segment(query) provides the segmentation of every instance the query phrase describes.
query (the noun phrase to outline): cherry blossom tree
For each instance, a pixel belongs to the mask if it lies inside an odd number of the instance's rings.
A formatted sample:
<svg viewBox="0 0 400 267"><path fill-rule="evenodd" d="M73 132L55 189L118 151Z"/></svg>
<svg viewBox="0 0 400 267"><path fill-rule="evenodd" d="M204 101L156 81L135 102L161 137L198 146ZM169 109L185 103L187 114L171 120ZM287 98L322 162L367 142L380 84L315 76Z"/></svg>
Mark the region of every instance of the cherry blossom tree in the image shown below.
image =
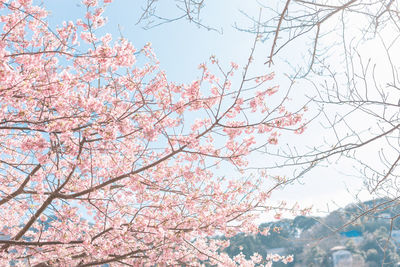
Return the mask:
<svg viewBox="0 0 400 267"><path fill-rule="evenodd" d="M150 46L137 49L126 39L121 38L114 41L111 35L98 36L97 30L107 22L102 14L109 1L83 0L87 12L85 18L63 24L54 30L46 20L47 12L44 7L35 6L30 0L2 1L0 5L1 34L0 39L0 169L0 265L33 266L99 266L104 264L137 266L172 265L184 264L188 266L204 263L223 266L254 266L280 260L287 262L293 259L272 255L265 260L256 254L249 260L240 254L231 260L222 250L230 243L215 236L230 237L239 232L258 233L258 228L254 220L260 212L271 212L279 217L285 203L272 204L271 193L286 181L281 178L273 179L261 167L250 173L247 169L250 154L263 148L276 145L282 132L302 133L304 108L292 111L287 108L287 92L281 95L272 83L273 74L249 75L258 38L251 49L248 62L241 69L235 62L226 68L213 56L208 64L199 65L200 78L188 84L169 82Z"/></svg>

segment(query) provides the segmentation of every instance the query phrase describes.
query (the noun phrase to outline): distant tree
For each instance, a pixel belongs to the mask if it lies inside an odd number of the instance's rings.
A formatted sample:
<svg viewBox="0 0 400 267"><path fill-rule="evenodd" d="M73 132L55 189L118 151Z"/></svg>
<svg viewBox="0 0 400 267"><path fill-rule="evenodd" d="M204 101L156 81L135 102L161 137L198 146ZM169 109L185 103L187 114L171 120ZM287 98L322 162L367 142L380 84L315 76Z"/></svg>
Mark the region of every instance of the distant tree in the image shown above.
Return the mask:
<svg viewBox="0 0 400 267"><path fill-rule="evenodd" d="M292 224L294 228L298 229L302 231L310 229L310 228L318 222L316 218L305 216L296 216L294 219Z"/></svg>
<svg viewBox="0 0 400 267"><path fill-rule="evenodd" d="M366 253L366 261L371 263L372 262L376 264L377 265L379 264L380 258L378 253L376 249L370 248L372 249L368 249Z"/></svg>
<svg viewBox="0 0 400 267"><path fill-rule="evenodd" d="M358 248L353 240L350 239L346 241L345 245L346 249L353 253L359 253Z"/></svg>
<svg viewBox="0 0 400 267"><path fill-rule="evenodd" d="M291 234L293 230L290 225L288 220L282 220L282 221L265 224L261 224L259 228L264 229L266 228L270 230L268 235L259 235L258 238L261 241L259 242L268 248L270 248L287 247L288 243L293 237Z"/></svg>
<svg viewBox="0 0 400 267"><path fill-rule="evenodd" d="M365 235L364 241L360 244L360 248L365 252L365 260L368 262L372 262L377 265L384 263L384 266L396 266L397 262L399 262L400 258L397 253L397 249L395 245L391 241L389 237L389 230L384 227L380 227L372 233Z"/></svg>
<svg viewBox="0 0 400 267"><path fill-rule="evenodd" d="M306 262L307 266L313 267L326 266L327 262L328 258L327 260L328 255L327 254L324 250L317 246L314 246L306 250L305 254Z"/></svg>

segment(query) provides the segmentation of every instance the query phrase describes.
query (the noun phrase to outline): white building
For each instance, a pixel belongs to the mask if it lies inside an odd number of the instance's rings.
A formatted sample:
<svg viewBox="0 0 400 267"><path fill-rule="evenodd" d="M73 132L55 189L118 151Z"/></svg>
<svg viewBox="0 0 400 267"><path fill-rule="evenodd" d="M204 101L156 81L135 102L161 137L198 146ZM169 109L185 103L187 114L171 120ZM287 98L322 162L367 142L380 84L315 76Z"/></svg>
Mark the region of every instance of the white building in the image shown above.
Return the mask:
<svg viewBox="0 0 400 267"><path fill-rule="evenodd" d="M353 261L351 252L341 249L343 250L338 250L333 252L332 254L333 266L336 267L352 267L352 265Z"/></svg>

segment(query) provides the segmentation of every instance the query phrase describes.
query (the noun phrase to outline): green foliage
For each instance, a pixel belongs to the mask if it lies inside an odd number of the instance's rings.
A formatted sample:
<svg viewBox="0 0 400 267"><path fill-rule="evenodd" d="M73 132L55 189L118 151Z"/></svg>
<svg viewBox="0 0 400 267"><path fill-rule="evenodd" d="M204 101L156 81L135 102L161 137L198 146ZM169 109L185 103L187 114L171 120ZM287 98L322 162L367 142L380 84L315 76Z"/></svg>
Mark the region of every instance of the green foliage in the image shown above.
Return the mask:
<svg viewBox="0 0 400 267"><path fill-rule="evenodd" d="M365 236L364 241L360 245L361 250L366 252L365 257L366 261L379 265L384 261L385 265L383 266L396 266L395 263L399 262L400 258L397 252L397 249L394 243L388 238L389 232L387 228L383 226L378 228L372 233L370 233Z"/></svg>
<svg viewBox="0 0 400 267"><path fill-rule="evenodd" d="M400 208L396 206L391 207L383 206L382 210L368 216L364 216L354 220L357 216L357 212L363 212L359 209L359 205L352 205L343 209L335 211L322 218L302 216L298 216L291 220L286 219L275 222L271 222L260 225L260 229L269 228L271 232L265 236L260 234L253 236L237 235L231 239L231 245L225 251L231 256L237 255L241 252L248 258L256 252L265 257L270 250L276 248L285 248L285 255L294 255L294 262L288 265L280 263L274 263L274 267L286 266L289 267L297 263L307 266L329 267L333 266L331 248L344 245L346 249L352 253L353 257L360 265L365 263L365 266L378 266L393 267L400 261L399 251L393 241L389 238L390 230L390 220L384 218L383 214L400 214ZM362 233L362 237L356 238L347 238L338 233L348 231L357 231ZM362 203L364 208L368 208L383 202L373 201ZM394 220L393 229L400 229L400 224L399 220ZM342 227L347 221L352 221L352 223ZM342 229L339 231L334 231L337 229Z"/></svg>
<svg viewBox="0 0 400 267"><path fill-rule="evenodd" d="M376 249L370 248L372 249L368 249L366 253L366 260L369 262L373 262L377 264L378 264L379 260L380 260L379 255L379 254Z"/></svg>

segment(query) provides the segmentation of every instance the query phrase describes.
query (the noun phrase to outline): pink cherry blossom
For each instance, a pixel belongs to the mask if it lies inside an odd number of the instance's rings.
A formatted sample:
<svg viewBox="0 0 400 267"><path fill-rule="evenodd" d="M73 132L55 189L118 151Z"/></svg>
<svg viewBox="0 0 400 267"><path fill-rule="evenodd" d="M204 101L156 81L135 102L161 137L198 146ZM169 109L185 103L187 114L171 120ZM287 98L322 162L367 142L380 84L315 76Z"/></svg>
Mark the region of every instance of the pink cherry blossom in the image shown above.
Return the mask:
<svg viewBox="0 0 400 267"><path fill-rule="evenodd" d="M285 258L275 255L265 259L256 254L247 260L242 253L231 259L223 251L230 243L213 238L218 235L231 237L241 232L252 234L260 232L255 221L260 212L270 212L271 183L264 182L269 175L263 173L260 178L246 179L254 174L245 170L249 165L251 153L263 146L276 145L283 131L301 133L306 128L302 124L303 112L290 111L285 98L278 107L269 107L269 96L275 93L278 87L272 85L273 74L267 73L251 78L248 73L238 75L232 71L241 69L237 63L222 67L216 57L200 65L199 78L189 83L170 82L160 65L149 43L139 49L126 39L113 39L111 34L102 34L97 30L107 23L103 16L105 5L113 1L84 0L85 18L59 24L54 30L47 20L48 11L28 0L4 1L0 7L1 34L0 43L0 146L2 150L0 178L0 232L11 237L7 240L0 240L0 266L7 266L11 264L39 266L100 266L104 264L141 266L199 264L199 260L219 266L254 266L280 260L290 262L290 257ZM235 170L222 175L218 166ZM284 208L282 204L275 212L280 215ZM250 60L242 69L247 70L251 65Z"/></svg>

